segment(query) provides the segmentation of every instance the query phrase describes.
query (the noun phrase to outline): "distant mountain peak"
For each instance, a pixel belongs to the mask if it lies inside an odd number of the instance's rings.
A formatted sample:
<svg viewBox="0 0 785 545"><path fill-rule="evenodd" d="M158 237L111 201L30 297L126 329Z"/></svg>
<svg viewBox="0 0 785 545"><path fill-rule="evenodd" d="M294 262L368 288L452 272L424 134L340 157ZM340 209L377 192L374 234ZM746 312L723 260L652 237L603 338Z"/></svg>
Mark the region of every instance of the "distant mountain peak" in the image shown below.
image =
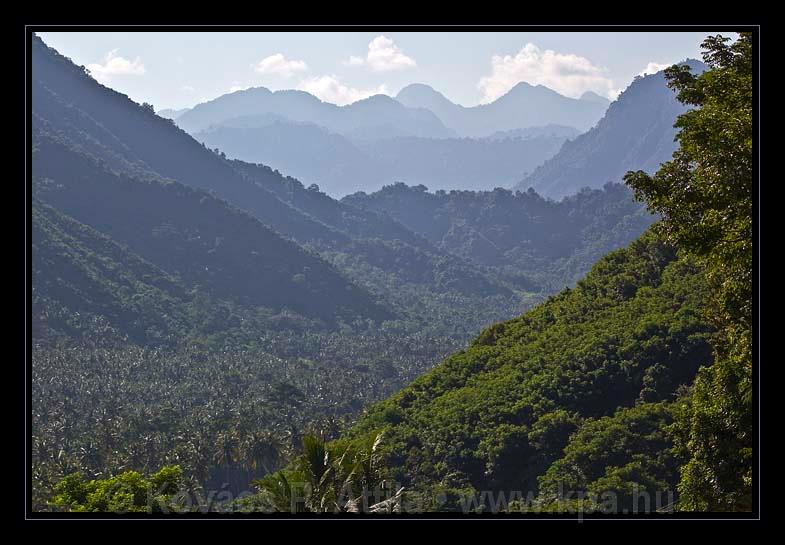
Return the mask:
<svg viewBox="0 0 785 545"><path fill-rule="evenodd" d="M268 95L274 93L269 89L260 85L259 87L249 87L245 89L239 89L230 93L225 94L246 94L250 95L255 94L261 94Z"/></svg>
<svg viewBox="0 0 785 545"><path fill-rule="evenodd" d="M375 104L373 103L383 104L387 103L400 105L400 103L393 98L388 95L383 94L379 93L381 94L376 94L357 101L351 104L365 103L363 104Z"/></svg>
<svg viewBox="0 0 785 545"><path fill-rule="evenodd" d="M405 93L403 92L410 91L419 90L424 91L428 91L439 94L432 86L422 83L413 83L407 85L400 90L398 94Z"/></svg>
<svg viewBox="0 0 785 545"><path fill-rule="evenodd" d="M598 103L607 103L611 102L606 98L590 90L585 92L580 96L579 100Z"/></svg>
<svg viewBox="0 0 785 545"><path fill-rule="evenodd" d="M408 108L425 108L430 110L449 128L464 137L487 137L496 133L552 124L575 127L582 131L589 129L601 118L610 102L598 96L589 100L580 100L566 96L544 85L533 85L528 82L520 81L503 95L492 102L469 107L456 104L426 84L417 83L406 86L396 95L396 99Z"/></svg>
<svg viewBox="0 0 785 545"><path fill-rule="evenodd" d="M676 64L681 65L687 65L693 70L699 73L706 71L708 67L705 63L700 60L691 58L688 58L683 61Z"/></svg>
<svg viewBox="0 0 785 545"><path fill-rule="evenodd" d="M525 81L520 81L513 86L506 94L518 92L522 92L533 89L537 87L543 87L540 85L535 86Z"/></svg>
<svg viewBox="0 0 785 545"><path fill-rule="evenodd" d="M515 187L521 190L532 187L540 194L555 199L576 193L583 187L598 188L609 181L619 182L628 170L642 170L652 173L656 171L661 163L668 161L677 147L674 124L678 116L687 110L688 106L679 102L675 92L668 87L662 71L635 78L632 82L607 109L601 120L590 130L565 144L558 153L541 165ZM706 70L706 65L693 59L682 62L698 73Z"/></svg>
<svg viewBox="0 0 785 545"><path fill-rule="evenodd" d="M399 91L394 98L406 106L427 107L434 108L443 107L454 108L460 106L452 102L441 93L429 85L420 83L414 83L406 86Z"/></svg>

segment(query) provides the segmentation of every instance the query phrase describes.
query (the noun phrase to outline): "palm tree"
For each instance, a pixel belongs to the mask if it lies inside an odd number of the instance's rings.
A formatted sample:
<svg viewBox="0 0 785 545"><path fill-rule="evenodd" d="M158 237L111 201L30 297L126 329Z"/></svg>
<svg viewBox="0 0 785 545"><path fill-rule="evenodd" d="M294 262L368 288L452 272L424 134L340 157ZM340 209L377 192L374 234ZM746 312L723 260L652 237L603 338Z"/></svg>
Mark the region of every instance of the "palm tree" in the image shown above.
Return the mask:
<svg viewBox="0 0 785 545"><path fill-rule="evenodd" d="M294 504L292 497L292 489L288 479L283 472L278 472L266 476L262 479L255 481L254 483L264 495L266 500L270 501L274 510L280 512L292 512L293 510L300 511L302 506Z"/></svg>
<svg viewBox="0 0 785 545"><path fill-rule="evenodd" d="M265 474L270 473L274 470L280 461L282 448L281 442L275 434L269 431L257 431L249 434L241 444L241 453L251 471L255 473L262 469Z"/></svg>
<svg viewBox="0 0 785 545"><path fill-rule="evenodd" d="M308 486L306 504L308 510L319 512L325 512L328 508L332 508L330 480L333 472L330 462L330 454L323 439L313 434L308 434L303 437L303 453L299 460L298 469L303 475Z"/></svg>
<svg viewBox="0 0 785 545"><path fill-rule="evenodd" d="M217 438L216 450L214 456L215 463L221 466L226 467L232 465L237 457L237 453L239 448L239 443L236 434L232 431L220 432Z"/></svg>

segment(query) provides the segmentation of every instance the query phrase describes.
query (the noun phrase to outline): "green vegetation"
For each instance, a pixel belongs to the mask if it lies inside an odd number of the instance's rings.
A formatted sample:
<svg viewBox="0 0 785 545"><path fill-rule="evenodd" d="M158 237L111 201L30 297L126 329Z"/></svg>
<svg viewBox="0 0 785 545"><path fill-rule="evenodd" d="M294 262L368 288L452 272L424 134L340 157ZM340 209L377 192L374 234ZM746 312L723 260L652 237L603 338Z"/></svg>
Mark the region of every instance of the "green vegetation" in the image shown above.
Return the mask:
<svg viewBox="0 0 785 545"><path fill-rule="evenodd" d="M568 468L587 466L569 483L575 492L590 492L603 485L618 495L621 509L632 480L650 495L675 490L678 464L669 453L674 447L673 437L662 432L681 386L690 384L699 365L710 362L713 327L701 316L708 291L701 267L649 233L626 249L604 257L574 289L564 291L519 318L486 328L467 349L456 354L388 400L373 406L346 435L347 439L367 440L367 435L385 429L385 447L394 479L407 489L431 498L445 498L439 509L461 509L467 495L480 496L479 507L490 508L482 493L536 492L535 505L544 509L553 502L551 484ZM621 428L629 439L619 439L613 434ZM648 478L629 477L633 469ZM592 459L594 451L610 458ZM601 444L582 445L588 438Z"/></svg>
<svg viewBox="0 0 785 545"><path fill-rule="evenodd" d="M655 219L643 206L633 200L631 190L619 184L606 184L602 190L585 190L557 202L543 198L532 190L525 192L514 192L500 188L484 192L462 191L437 191L431 194L423 185L411 187L398 182L370 195L360 192L346 197L341 201L363 209L388 214L441 249L478 266L490 269L496 277L514 288L530 292L553 292L572 285L584 275L595 261L610 250L627 245L644 231Z"/></svg>
<svg viewBox="0 0 785 545"><path fill-rule="evenodd" d="M336 438L364 406L392 395L460 345L443 339L420 335L373 336L284 331L266 333L260 348L209 350L197 344L177 349L154 349L125 344L89 347L64 344L34 347L32 375L32 449L33 509L48 510L56 482L75 471L91 479L105 479L119 471L153 472L162 466L176 464L182 468L184 486L207 497L212 489L232 494L235 499L240 492L252 490L251 481L279 468L299 453L303 437L309 430L318 431L327 439Z"/></svg>
<svg viewBox="0 0 785 545"><path fill-rule="evenodd" d="M554 203L532 192L429 192L423 187L390 186L373 195L356 194L339 202L263 166L231 161L186 140L187 136L162 119L162 139L184 157L193 152L205 172L191 171L144 142L140 130L158 126L152 113L102 89L61 59L37 52L86 87L93 102L48 75L34 97L33 273L34 335L32 378L33 509L150 511L183 504L182 494L230 488L212 509L312 512L449 511L747 511L752 509L753 460L752 395L752 36L744 34L732 46L718 36L705 41L707 71L697 76L676 65L665 74L681 101L696 108L678 118L680 150L655 175L632 171L624 179L660 220L638 237L653 219L624 187L611 184ZM180 177L195 177L195 185L216 195L190 188ZM539 300L540 304L514 319L507 318ZM227 204L245 199L243 211ZM467 335L482 328L467 347ZM128 128L121 112L133 117Z"/></svg>
<svg viewBox="0 0 785 545"><path fill-rule="evenodd" d="M107 479L85 481L80 473L73 473L59 482L56 488L55 505L76 512L167 512L173 508L178 508L175 496L179 489L182 478L182 470L177 466L167 466L146 478L136 471L128 471Z"/></svg>
<svg viewBox="0 0 785 545"><path fill-rule="evenodd" d="M743 33L733 45L721 36L710 37L704 42L705 60L712 69L697 77L681 67L670 68L666 73L670 85L679 92L679 100L698 107L678 119L680 150L652 178L642 172L630 173L626 179L638 196L663 218L657 231L705 264L713 296L709 312L720 333L714 343L714 364L701 370L695 382L690 402L679 414L682 447L689 458L679 485L685 510L749 510L752 506L753 413L752 408L752 328L753 240L752 196L753 192L752 73L752 35Z"/></svg>
<svg viewBox="0 0 785 545"><path fill-rule="evenodd" d="M383 433L369 435L367 440L351 444L336 442L327 445L323 438L313 435L306 435L303 439L303 451L295 466L290 469L268 475L255 483L261 492L256 496L236 502L233 508L237 510L332 513L339 512L401 512L401 488L396 489L386 480L388 472L380 450Z"/></svg>

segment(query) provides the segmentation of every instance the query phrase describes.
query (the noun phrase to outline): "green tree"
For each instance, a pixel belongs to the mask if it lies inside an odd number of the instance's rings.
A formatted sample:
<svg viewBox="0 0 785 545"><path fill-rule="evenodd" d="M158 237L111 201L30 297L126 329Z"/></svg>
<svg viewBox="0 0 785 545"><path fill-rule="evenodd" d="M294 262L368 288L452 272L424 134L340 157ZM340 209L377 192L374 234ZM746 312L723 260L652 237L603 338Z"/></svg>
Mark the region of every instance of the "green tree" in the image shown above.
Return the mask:
<svg viewBox="0 0 785 545"><path fill-rule="evenodd" d="M175 497L182 484L182 469L178 466L167 466L146 478L138 471L127 471L106 479L86 481L81 473L73 473L63 478L55 487L56 495L52 504L62 509L78 512L159 512L174 506Z"/></svg>
<svg viewBox="0 0 785 545"><path fill-rule="evenodd" d="M720 332L714 342L714 363L700 371L695 381L691 398L680 413L676 427L680 445L689 460L682 470L680 485L680 508L687 510L751 510L752 461L752 269L753 255L752 220L753 169L752 103L753 41L751 33L742 33L734 43L718 34L703 41L704 59L710 69L700 75L692 74L687 66L673 66L665 71L669 86L678 92L678 100L696 107L679 117L676 124L680 149L652 177L641 171L628 173L624 179L634 190L637 197L663 218L656 227L667 239L703 261L715 296L710 313Z"/></svg>

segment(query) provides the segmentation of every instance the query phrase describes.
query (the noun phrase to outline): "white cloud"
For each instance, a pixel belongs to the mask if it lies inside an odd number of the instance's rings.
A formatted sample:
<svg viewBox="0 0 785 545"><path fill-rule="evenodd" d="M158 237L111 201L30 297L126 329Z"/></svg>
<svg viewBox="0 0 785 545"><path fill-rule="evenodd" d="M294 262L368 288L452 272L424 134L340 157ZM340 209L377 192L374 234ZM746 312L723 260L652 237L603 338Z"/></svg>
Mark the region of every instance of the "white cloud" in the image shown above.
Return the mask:
<svg viewBox="0 0 785 545"><path fill-rule="evenodd" d="M653 61L649 62L645 69L637 75L643 76L649 74L654 74L660 71L673 65L675 63L658 63Z"/></svg>
<svg viewBox="0 0 785 545"><path fill-rule="evenodd" d="M87 68L96 80L104 82L109 81L113 76L122 75L140 75L145 73L145 68L139 56L132 61L117 55L117 48L106 54L102 63L92 63L87 65Z"/></svg>
<svg viewBox="0 0 785 545"><path fill-rule="evenodd" d="M250 88L250 86L241 84L241 82L237 81L233 81L230 88L228 92L231 93L238 91L246 90Z"/></svg>
<svg viewBox="0 0 785 545"><path fill-rule="evenodd" d="M341 106L352 103L377 94L387 94L386 86L383 84L374 89L368 89L364 90L350 87L341 83L337 76L333 75L326 75L324 76L308 78L301 81L297 88L298 89L314 95L323 101L333 103Z"/></svg>
<svg viewBox="0 0 785 545"><path fill-rule="evenodd" d="M181 88L182 91L188 94L192 94L197 90L193 87L188 85L183 85Z"/></svg>
<svg viewBox="0 0 785 545"><path fill-rule="evenodd" d="M260 61L254 68L256 72L264 74L274 74L286 78L291 77L294 73L306 71L308 68L306 63L301 60L287 60L283 54L278 53L267 57Z"/></svg>
<svg viewBox="0 0 785 545"><path fill-rule="evenodd" d="M528 43L515 55L494 55L491 60L491 75L481 78L477 86L483 93L482 103L488 103L500 97L521 81L534 85L544 85L564 95L577 98L586 91L592 91L609 98L614 98L615 91L612 80L606 76L607 69L596 66L588 59L574 54L564 54L549 50L542 50L533 43Z"/></svg>
<svg viewBox="0 0 785 545"><path fill-rule="evenodd" d="M352 66L363 65L367 65L372 71L381 72L399 70L416 67L416 60L404 54L402 50L395 44L393 40L383 35L379 35L368 44L368 52L365 58L356 56L352 56L343 64Z"/></svg>

